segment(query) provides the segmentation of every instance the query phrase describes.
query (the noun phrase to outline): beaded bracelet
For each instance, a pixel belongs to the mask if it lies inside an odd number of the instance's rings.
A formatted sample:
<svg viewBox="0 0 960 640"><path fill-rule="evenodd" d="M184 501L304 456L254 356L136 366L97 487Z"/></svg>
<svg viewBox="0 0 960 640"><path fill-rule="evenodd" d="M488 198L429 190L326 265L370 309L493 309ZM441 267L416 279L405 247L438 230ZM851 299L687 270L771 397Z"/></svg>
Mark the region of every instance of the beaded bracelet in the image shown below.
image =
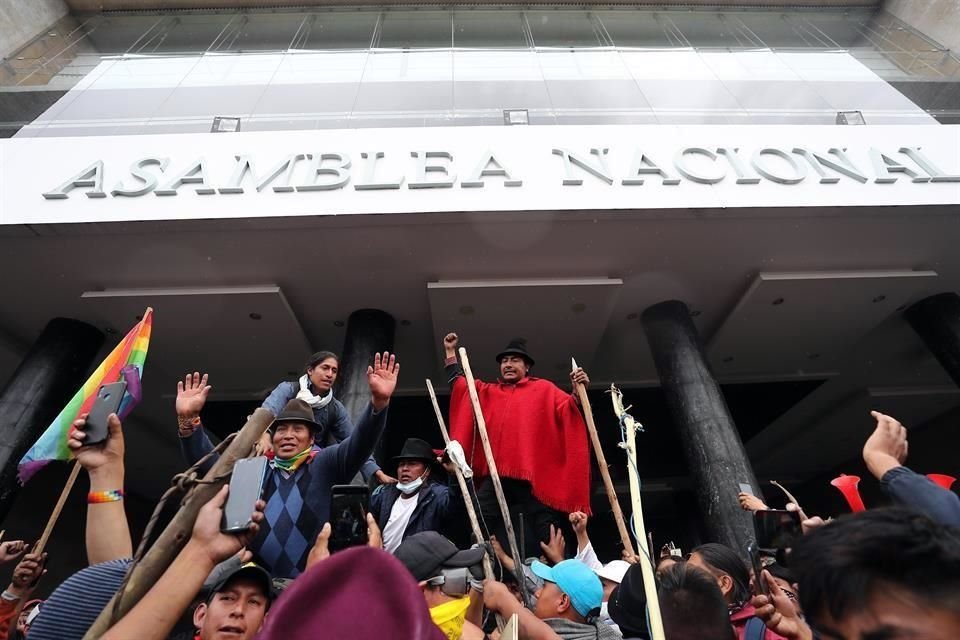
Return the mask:
<svg viewBox="0 0 960 640"><path fill-rule="evenodd" d="M106 491L89 491L86 503L91 504L114 502L122 500L125 494L124 490L108 490Z"/></svg>

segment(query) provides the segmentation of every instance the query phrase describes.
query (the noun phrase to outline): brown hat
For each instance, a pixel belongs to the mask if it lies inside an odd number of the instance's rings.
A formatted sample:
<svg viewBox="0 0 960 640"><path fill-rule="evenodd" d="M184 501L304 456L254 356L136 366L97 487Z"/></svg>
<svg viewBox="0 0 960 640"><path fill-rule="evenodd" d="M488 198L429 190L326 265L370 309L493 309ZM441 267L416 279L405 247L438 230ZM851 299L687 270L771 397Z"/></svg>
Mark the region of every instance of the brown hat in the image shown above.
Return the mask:
<svg viewBox="0 0 960 640"><path fill-rule="evenodd" d="M287 422L296 422L304 424L314 431L319 431L322 426L315 422L313 411L307 403L298 399L291 399L284 407L269 426L268 431L272 432L278 423Z"/></svg>

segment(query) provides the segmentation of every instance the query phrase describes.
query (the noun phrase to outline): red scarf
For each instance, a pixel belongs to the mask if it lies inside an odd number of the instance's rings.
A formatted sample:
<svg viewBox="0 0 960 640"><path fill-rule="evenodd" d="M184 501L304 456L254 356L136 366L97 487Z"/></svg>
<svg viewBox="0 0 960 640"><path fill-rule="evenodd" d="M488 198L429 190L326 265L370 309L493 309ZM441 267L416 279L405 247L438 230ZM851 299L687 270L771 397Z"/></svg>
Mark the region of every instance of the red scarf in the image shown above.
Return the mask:
<svg viewBox="0 0 960 640"><path fill-rule="evenodd" d="M573 396L547 380L526 377L516 384L475 382L498 472L503 477L530 481L534 496L545 505L566 513L577 511L590 512L590 457L585 424ZM465 378L461 376L455 380L452 390L449 415L451 438L460 442L475 473L481 478L489 474L478 433L474 435L474 416Z"/></svg>

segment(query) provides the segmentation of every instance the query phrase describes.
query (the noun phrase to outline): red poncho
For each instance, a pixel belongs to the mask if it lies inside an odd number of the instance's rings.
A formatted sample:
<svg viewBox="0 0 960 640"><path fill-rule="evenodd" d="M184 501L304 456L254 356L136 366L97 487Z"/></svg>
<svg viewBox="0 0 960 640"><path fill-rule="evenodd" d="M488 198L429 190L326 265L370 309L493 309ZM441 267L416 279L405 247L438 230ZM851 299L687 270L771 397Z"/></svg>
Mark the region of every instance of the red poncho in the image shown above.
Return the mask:
<svg viewBox="0 0 960 640"><path fill-rule="evenodd" d="M484 416L494 458L500 476L529 481L535 498L547 506L565 513L576 511L590 512L590 458L585 424L573 396L546 380L526 377L516 384L476 382L479 399ZM449 415L451 438L461 443L471 466L478 477L488 476L488 469L478 432L475 436L473 410L465 378L460 376L455 379L452 390Z"/></svg>

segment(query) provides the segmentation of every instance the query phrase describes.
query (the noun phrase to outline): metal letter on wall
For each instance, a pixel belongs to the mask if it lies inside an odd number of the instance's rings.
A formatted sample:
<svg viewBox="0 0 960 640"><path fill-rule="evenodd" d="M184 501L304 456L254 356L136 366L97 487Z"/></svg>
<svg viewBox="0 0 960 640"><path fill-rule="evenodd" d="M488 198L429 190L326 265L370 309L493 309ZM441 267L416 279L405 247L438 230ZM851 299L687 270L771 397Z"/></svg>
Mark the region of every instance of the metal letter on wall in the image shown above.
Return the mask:
<svg viewBox="0 0 960 640"><path fill-rule="evenodd" d="M712 175L706 175L695 171L686 166L686 155L693 154L703 155L715 162L717 158L716 154L708 149L697 147L689 147L681 150L676 153L673 160L674 165L678 172L686 178L694 182L702 184L714 184L723 180L726 176L726 172L722 167L718 167L719 173Z"/></svg>
<svg viewBox="0 0 960 640"><path fill-rule="evenodd" d="M577 166L594 176L604 181L609 185L613 185L613 179L606 163L606 156L609 152L609 148L591 148L590 153L598 158L596 165L564 148L553 148L552 153L559 156L563 159L566 176L561 183L566 186L575 186L583 184L583 180L575 175L572 167Z"/></svg>
<svg viewBox="0 0 960 640"><path fill-rule="evenodd" d="M206 172L204 159L200 158L179 174L175 175L165 185L153 191L156 196L174 196L178 195L178 190L181 186L189 184L199 185L195 190L198 195L211 195L216 193L216 189L209 185L206 180Z"/></svg>
<svg viewBox="0 0 960 640"><path fill-rule="evenodd" d="M510 187L517 187L522 186L522 180L512 178L510 171L506 168L504 164L496 158L492 152L488 150L481 157L480 161L466 179L461 181L461 188L484 187L483 177L490 176L498 176L504 178L503 186Z"/></svg>
<svg viewBox="0 0 960 640"><path fill-rule="evenodd" d="M92 191L86 191L87 197L94 198L103 198L107 195L102 191L103 175L103 160L98 160L56 188L41 195L46 199L65 199L69 197L67 193L76 188L92 188Z"/></svg>
<svg viewBox="0 0 960 640"><path fill-rule="evenodd" d="M717 154L725 156L727 160L737 175L736 184L756 184L760 183L760 178L750 172L748 165L745 164L739 154L739 148L733 147L721 147L716 150Z"/></svg>
<svg viewBox="0 0 960 640"><path fill-rule="evenodd" d="M881 184L891 184L897 182L898 176L891 175L894 173L902 173L910 177L913 183L921 183L930 181L929 177L921 176L919 173L884 154L875 148L871 147L869 152L876 177L873 182Z"/></svg>
<svg viewBox="0 0 960 640"><path fill-rule="evenodd" d="M906 155L925 171L930 175L930 181L935 183L940 182L960 182L960 175L948 175L941 170L928 158L921 151L921 147L901 147L898 151Z"/></svg>
<svg viewBox="0 0 960 640"><path fill-rule="evenodd" d="M644 184L644 178L638 176L643 175L658 175L662 176L662 184L673 186L680 184L680 179L672 177L670 174L661 168L648 156L644 154L641 150L637 149L634 156L630 171L629 176L621 180L621 184L629 186Z"/></svg>
<svg viewBox="0 0 960 640"><path fill-rule="evenodd" d="M454 159L448 151L413 151L410 156L416 160L416 179L408 182L408 189L429 188L451 188L456 180L456 174L450 171ZM444 160L450 164L435 163L429 162L433 160ZM439 177L430 177L435 175Z"/></svg>
<svg viewBox="0 0 960 640"><path fill-rule="evenodd" d="M273 192L294 192L294 187L290 185L297 162L309 157L309 154L299 154L291 154L275 166L263 179L258 181L255 162L252 157L245 155L239 155L235 156L237 163L227 185L218 189L219 194L244 194L243 182L248 173L258 192L261 191L282 174L283 178L279 184L273 186Z"/></svg>
<svg viewBox="0 0 960 640"><path fill-rule="evenodd" d="M155 165L160 167L160 173L164 172L169 162L169 158L164 158L148 157L135 162L129 167L129 173L135 178L139 179L143 184L138 188L125 189L122 181L118 182L116 186L109 194L114 197L138 197L150 192L158 185L159 178L150 172L146 171L147 167Z"/></svg>
<svg viewBox="0 0 960 640"><path fill-rule="evenodd" d="M381 151L371 153L362 152L360 157L366 160L364 176L362 182L354 183L354 190L372 190L399 189L404 181L403 175L395 179L379 180L376 179L376 170L379 159L383 158L385 154Z"/></svg>
<svg viewBox="0 0 960 640"><path fill-rule="evenodd" d="M312 154L313 162L307 176L308 182L295 188L297 192L330 190L340 189L349 182L351 162L348 155L343 153L333 152L332 153ZM319 182L320 176L332 176L331 180L327 182ZM323 166L326 161L333 161L337 163L332 166Z"/></svg>
<svg viewBox="0 0 960 640"><path fill-rule="evenodd" d="M754 153L752 158L751 163L755 170L768 180L781 184L796 184L802 182L806 176L806 169L804 164L798 163L794 157L787 153L779 149L773 148L763 148ZM769 156L771 155L778 157L784 160L793 169L793 175L783 175L776 173L763 165L764 156Z"/></svg>
<svg viewBox="0 0 960 640"><path fill-rule="evenodd" d="M823 166L862 183L866 183L868 179L849 159L845 154L846 148L830 148L828 153L836 156L843 164L839 164L823 156L804 147L795 147L792 152L805 158L821 178L819 182L825 184L834 184L839 182L840 178L836 176L831 176L827 174Z"/></svg>

